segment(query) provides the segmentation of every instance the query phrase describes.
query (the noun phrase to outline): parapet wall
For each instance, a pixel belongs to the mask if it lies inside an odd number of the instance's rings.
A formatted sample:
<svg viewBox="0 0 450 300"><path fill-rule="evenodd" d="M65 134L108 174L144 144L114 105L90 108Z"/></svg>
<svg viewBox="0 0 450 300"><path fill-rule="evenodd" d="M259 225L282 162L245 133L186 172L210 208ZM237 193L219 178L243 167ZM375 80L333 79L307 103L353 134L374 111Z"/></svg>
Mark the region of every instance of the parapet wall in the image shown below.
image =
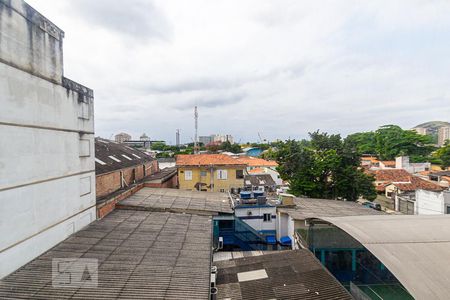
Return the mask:
<svg viewBox="0 0 450 300"><path fill-rule="evenodd" d="M0 62L10 65L32 74L59 84L62 84L63 68L63 44L64 32L34 9L22 0L0 0Z"/></svg>

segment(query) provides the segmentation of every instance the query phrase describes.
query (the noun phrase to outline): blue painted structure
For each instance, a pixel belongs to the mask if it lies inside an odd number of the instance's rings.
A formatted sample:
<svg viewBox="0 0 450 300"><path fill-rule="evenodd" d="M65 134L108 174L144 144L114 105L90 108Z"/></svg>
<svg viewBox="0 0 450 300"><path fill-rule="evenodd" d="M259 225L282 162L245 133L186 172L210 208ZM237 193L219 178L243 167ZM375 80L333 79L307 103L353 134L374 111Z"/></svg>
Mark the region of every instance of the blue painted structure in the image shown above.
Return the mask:
<svg viewBox="0 0 450 300"><path fill-rule="evenodd" d="M246 155L250 156L257 157L261 155L263 151L262 149L257 147L252 147L254 148L248 148L244 149L244 151L246 154Z"/></svg>

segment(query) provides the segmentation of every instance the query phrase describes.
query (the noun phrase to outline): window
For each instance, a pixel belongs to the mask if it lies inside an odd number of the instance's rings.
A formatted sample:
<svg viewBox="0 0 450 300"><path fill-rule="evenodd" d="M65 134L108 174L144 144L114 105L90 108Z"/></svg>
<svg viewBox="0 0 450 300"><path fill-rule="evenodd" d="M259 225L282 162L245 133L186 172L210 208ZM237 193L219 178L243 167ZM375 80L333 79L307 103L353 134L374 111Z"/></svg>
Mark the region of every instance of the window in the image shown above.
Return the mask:
<svg viewBox="0 0 450 300"><path fill-rule="evenodd" d="M271 222L271 217L272 217L270 213L264 213L263 216L263 221L266 222Z"/></svg>
<svg viewBox="0 0 450 300"><path fill-rule="evenodd" d="M184 172L185 178L186 181L192 180L192 172L191 170L187 170Z"/></svg>
<svg viewBox="0 0 450 300"><path fill-rule="evenodd" d="M217 170L217 179L222 180L226 180L227 178L227 170Z"/></svg>
<svg viewBox="0 0 450 300"><path fill-rule="evenodd" d="M450 214L450 206L447 206L446 209L446 214Z"/></svg>
<svg viewBox="0 0 450 300"><path fill-rule="evenodd" d="M220 192L224 193L225 191L225 189L220 189Z"/></svg>
<svg viewBox="0 0 450 300"><path fill-rule="evenodd" d="M236 170L236 179L243 179L244 177L243 170Z"/></svg>
<svg viewBox="0 0 450 300"><path fill-rule="evenodd" d="M202 170L201 172L200 170L200 176L202 177L206 177L207 176L206 171Z"/></svg>

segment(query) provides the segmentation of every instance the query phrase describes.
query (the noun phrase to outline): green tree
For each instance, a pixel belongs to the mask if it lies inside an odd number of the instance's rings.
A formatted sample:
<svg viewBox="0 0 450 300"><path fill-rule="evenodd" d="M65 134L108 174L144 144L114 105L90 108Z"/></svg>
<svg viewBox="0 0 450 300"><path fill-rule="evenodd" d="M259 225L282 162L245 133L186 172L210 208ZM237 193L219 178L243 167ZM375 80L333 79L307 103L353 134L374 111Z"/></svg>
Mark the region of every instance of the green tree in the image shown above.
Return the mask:
<svg viewBox="0 0 450 300"><path fill-rule="evenodd" d="M434 156L440 160L440 164L442 169L444 170L450 167L450 143L448 140L445 145L436 151L435 155Z"/></svg>
<svg viewBox="0 0 450 300"><path fill-rule="evenodd" d="M409 155L412 162L417 162L426 160L434 149L433 142L433 137L426 135L421 135L412 130L404 130L400 127L396 125L384 125L374 132L365 132L352 134L347 137L347 139L355 143L357 151L361 154L370 154L378 156L379 159L384 160L392 160L401 155Z"/></svg>
<svg viewBox="0 0 450 300"><path fill-rule="evenodd" d="M219 149L225 151L235 153L241 153L242 151L242 150L239 144L233 143L235 144L233 144L228 141L224 141L226 142L221 143L219 147Z"/></svg>
<svg viewBox="0 0 450 300"><path fill-rule="evenodd" d="M310 134L310 140L304 140L300 141L290 140L279 144L276 153L276 157L279 164L278 170L282 178L290 182L290 191L295 194L316 198L345 199L352 201L356 200L362 196L369 200L375 199L376 193L373 183L373 177L367 175L360 169L360 156L358 152L356 143L352 139L344 140L338 135L329 135L326 133L315 132Z"/></svg>

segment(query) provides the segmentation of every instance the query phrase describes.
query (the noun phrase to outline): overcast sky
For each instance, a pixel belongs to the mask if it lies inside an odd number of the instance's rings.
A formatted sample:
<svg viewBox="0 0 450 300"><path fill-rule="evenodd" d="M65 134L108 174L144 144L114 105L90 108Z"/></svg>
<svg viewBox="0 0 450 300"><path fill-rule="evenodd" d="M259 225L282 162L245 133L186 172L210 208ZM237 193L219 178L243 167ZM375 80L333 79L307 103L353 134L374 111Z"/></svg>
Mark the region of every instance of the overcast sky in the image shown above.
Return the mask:
<svg viewBox="0 0 450 300"><path fill-rule="evenodd" d="M450 0L324 1L255 1L137 0L27 0L30 4L65 31L64 48L65 76L94 89L96 135L108 138L123 130L136 138L145 131L152 139L163 139L174 144L176 129L180 127L182 142L190 142L194 135L193 107L199 106L199 134L225 133L232 134L238 142L258 141L258 132L266 139L302 138L315 129L345 135L352 132L372 130L383 124L397 124L406 128L431 120L450 121Z"/></svg>

